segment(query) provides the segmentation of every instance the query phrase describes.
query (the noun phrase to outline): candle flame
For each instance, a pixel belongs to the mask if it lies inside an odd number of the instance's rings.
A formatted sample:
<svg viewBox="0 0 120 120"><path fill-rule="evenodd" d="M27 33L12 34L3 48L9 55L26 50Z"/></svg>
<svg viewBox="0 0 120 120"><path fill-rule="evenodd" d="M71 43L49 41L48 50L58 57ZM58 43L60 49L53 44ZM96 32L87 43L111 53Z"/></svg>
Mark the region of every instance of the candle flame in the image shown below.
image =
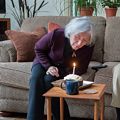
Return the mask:
<svg viewBox="0 0 120 120"><path fill-rule="evenodd" d="M76 65L75 61L73 64L74 68Z"/></svg>

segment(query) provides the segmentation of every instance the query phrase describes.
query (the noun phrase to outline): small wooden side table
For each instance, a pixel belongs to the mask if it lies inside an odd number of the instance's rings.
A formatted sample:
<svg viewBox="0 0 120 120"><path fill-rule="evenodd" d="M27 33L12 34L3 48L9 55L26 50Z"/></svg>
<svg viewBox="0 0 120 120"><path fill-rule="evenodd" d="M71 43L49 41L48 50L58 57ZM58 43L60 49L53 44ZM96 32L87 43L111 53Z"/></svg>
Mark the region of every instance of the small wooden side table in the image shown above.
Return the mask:
<svg viewBox="0 0 120 120"><path fill-rule="evenodd" d="M91 100L95 101L94 102L94 120L98 120L99 119L98 116L99 111L100 113L100 120L104 120L104 93L106 85L104 84L93 84L92 86L87 89L93 89L97 90L97 93L93 94L91 94L81 93L81 92L77 95L69 95L65 93L67 92L59 87L54 87L52 88L43 95L44 96L46 97L47 103L47 120L52 120L51 117L51 98L54 97L59 97L60 99L60 120L64 120L64 110L63 112L64 108L63 103L64 98L75 99Z"/></svg>

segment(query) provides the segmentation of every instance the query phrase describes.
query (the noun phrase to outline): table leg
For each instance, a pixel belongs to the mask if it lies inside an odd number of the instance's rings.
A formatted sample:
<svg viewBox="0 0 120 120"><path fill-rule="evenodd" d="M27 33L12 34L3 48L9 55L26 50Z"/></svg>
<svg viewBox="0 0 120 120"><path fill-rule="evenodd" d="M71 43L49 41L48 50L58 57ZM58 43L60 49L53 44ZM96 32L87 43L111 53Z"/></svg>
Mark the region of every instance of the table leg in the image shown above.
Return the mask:
<svg viewBox="0 0 120 120"><path fill-rule="evenodd" d="M47 103L47 120L52 120L51 115L52 117L51 110L51 98L50 97L46 97Z"/></svg>
<svg viewBox="0 0 120 120"><path fill-rule="evenodd" d="M100 107L101 105L100 110L100 120L104 120L104 94L101 98L100 103Z"/></svg>
<svg viewBox="0 0 120 120"><path fill-rule="evenodd" d="M64 120L64 107L63 102L64 104L64 100L61 96L60 98L60 120Z"/></svg>
<svg viewBox="0 0 120 120"><path fill-rule="evenodd" d="M99 101L97 100L95 101L94 102L94 120L98 120L98 113Z"/></svg>

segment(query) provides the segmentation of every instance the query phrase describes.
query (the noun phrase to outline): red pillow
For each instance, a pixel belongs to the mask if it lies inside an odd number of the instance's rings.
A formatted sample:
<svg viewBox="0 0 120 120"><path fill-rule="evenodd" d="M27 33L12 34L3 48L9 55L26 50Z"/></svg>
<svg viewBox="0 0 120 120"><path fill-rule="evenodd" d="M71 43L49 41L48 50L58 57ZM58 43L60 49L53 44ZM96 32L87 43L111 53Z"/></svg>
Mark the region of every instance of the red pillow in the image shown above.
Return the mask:
<svg viewBox="0 0 120 120"><path fill-rule="evenodd" d="M48 22L48 32L50 32L58 28L62 28L61 27L59 24L52 22Z"/></svg>
<svg viewBox="0 0 120 120"><path fill-rule="evenodd" d="M16 49L17 53L17 61L20 62L28 62L33 61L33 60L35 56L34 48L35 44L41 37L47 33L45 28L44 27L40 27L39 30L32 32L22 32L13 30L9 30L5 31L6 34L10 40L12 40L13 43Z"/></svg>

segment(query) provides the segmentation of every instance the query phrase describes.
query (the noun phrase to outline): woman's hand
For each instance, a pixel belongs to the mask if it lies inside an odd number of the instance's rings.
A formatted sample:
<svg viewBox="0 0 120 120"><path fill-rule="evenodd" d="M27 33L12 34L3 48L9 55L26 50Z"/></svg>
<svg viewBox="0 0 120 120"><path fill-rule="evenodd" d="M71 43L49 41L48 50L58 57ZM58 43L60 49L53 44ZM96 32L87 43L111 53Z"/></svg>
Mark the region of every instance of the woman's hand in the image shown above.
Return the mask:
<svg viewBox="0 0 120 120"><path fill-rule="evenodd" d="M59 77L58 68L54 66L50 66L47 71L46 74L51 74L53 76Z"/></svg>

